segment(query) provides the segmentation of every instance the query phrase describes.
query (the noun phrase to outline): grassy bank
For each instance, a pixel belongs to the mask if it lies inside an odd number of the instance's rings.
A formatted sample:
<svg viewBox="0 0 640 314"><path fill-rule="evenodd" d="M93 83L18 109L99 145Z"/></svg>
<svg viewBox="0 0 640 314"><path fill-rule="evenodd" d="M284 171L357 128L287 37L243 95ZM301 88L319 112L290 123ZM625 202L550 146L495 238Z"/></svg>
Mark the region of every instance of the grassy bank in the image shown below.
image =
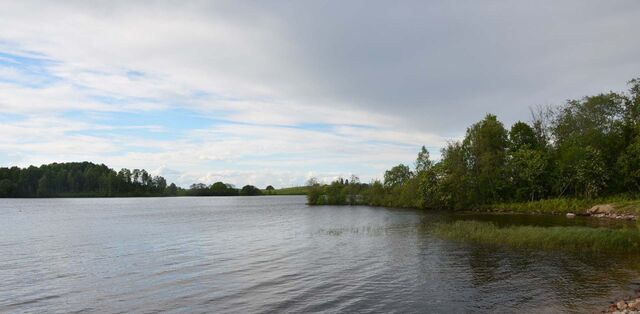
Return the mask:
<svg viewBox="0 0 640 314"><path fill-rule="evenodd" d="M270 192L263 190L263 195L306 195L308 191L308 187L306 186L301 186L297 187L292 187L276 189Z"/></svg>
<svg viewBox="0 0 640 314"><path fill-rule="evenodd" d="M517 203L502 203L485 206L480 210L499 212L533 213L556 214L562 214L571 213L582 214L586 213L588 209L597 204L611 204L615 213L638 215L640 214L640 200L621 196L616 197L612 197L597 199L589 199L559 198Z"/></svg>
<svg viewBox="0 0 640 314"><path fill-rule="evenodd" d="M635 253L640 253L640 231L634 228L616 229L580 227L571 226L567 227L512 226L506 227L499 227L490 222L468 221L458 221L451 223L442 223L436 225L430 230L436 235L444 238L482 244L499 245L519 248L557 250L588 252Z"/></svg>

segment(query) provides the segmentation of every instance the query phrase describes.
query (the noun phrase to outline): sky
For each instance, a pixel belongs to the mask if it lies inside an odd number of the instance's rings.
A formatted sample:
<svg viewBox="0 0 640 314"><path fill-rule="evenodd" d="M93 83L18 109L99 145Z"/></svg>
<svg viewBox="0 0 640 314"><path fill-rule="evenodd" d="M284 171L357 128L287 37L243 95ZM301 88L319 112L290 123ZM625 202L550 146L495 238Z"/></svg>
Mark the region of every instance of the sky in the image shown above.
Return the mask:
<svg viewBox="0 0 640 314"><path fill-rule="evenodd" d="M115 168L144 168L184 187L196 182L285 187L304 184L311 176L326 181L342 176L358 175L364 182L381 177L385 170L399 163L412 164L422 144L436 160L443 145L463 137L466 127L492 112L508 127L517 120L530 121L530 108L541 105L559 105L570 99L610 91L624 91L628 80L640 76L640 0L588 1L359 1L0 1L0 166L29 166L54 162L91 161Z"/></svg>

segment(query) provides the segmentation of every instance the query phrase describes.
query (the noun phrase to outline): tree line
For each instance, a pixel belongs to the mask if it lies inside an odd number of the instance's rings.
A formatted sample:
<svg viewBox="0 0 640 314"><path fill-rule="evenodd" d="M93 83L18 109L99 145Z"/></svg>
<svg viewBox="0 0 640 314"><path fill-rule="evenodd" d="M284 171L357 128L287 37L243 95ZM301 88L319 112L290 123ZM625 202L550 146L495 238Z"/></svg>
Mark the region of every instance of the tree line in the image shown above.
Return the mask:
<svg viewBox="0 0 640 314"><path fill-rule="evenodd" d="M0 167L0 197L14 197L18 198L37 197L110 197L114 196L123 197L136 196L140 197L149 196L232 196L245 195L250 196L263 194L261 190L251 184L238 189L229 184L218 182L208 185L202 183L192 184L188 190L177 186L173 183L169 184L163 176L153 176L143 169L135 169L131 170L124 168L117 172L103 164L96 164L89 162L70 162L68 163L55 163L39 166L41 167L32 166L24 168L16 167Z"/></svg>
<svg viewBox="0 0 640 314"><path fill-rule="evenodd" d="M383 178L364 185L355 177L350 180L341 179L325 185L311 179L308 200L309 204L343 204L358 203L374 205L420 208L469 209L480 206L505 202L523 202L554 198L574 198L589 199L614 195L623 195L636 198L640 193L640 79L629 80L629 91L620 93L611 92L569 101L560 106L539 107L532 110L532 120L528 123L519 121L507 128L492 114L488 114L480 121L468 127L463 140L450 142L441 151L440 161L430 159L429 153L423 146L413 167L400 164L386 171Z"/></svg>

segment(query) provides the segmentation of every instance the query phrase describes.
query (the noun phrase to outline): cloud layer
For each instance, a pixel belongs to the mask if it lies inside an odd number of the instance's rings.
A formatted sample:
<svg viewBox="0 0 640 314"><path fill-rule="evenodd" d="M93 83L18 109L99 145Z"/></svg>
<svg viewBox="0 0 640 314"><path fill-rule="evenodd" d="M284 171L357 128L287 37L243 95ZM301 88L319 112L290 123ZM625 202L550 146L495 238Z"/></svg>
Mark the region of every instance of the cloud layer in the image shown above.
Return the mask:
<svg viewBox="0 0 640 314"><path fill-rule="evenodd" d="M635 39L640 25L640 4L636 1L544 1L529 5L515 2L491 1L482 2L408 1L393 5L383 1L313 2L162 1L136 4L126 1L94 2L3 1L0 25L0 165L26 165L60 161L92 160L116 167L144 167L182 184L223 180L240 185L247 184L286 186L300 184L311 176L326 178L356 173L366 180L380 176L383 170L399 162L410 163L421 145L426 145L434 155L447 141L461 136L466 126L492 111L508 124L528 118L528 107L604 91L624 89L624 81L640 74L640 41Z"/></svg>

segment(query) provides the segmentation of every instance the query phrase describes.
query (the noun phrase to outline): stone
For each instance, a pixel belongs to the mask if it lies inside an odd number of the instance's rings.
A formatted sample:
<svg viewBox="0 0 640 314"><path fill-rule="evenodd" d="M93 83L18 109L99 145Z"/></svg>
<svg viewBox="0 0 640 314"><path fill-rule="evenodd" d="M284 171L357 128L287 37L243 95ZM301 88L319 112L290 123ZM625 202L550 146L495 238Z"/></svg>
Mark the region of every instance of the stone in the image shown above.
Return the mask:
<svg viewBox="0 0 640 314"><path fill-rule="evenodd" d="M619 311L618 310L616 304L610 304L610 305L606 311L607 313L611 313Z"/></svg>
<svg viewBox="0 0 640 314"><path fill-rule="evenodd" d="M568 218L575 218L576 216L576 214L572 213L567 213L566 216Z"/></svg>
<svg viewBox="0 0 640 314"><path fill-rule="evenodd" d="M597 214L609 214L613 213L614 209L614 207L610 204L599 204L601 205L596 205L587 210L587 213L592 215Z"/></svg>
<svg viewBox="0 0 640 314"><path fill-rule="evenodd" d="M616 303L616 308L617 306L618 310L622 310L621 311L626 309L627 307L627 303L624 301L622 300Z"/></svg>

